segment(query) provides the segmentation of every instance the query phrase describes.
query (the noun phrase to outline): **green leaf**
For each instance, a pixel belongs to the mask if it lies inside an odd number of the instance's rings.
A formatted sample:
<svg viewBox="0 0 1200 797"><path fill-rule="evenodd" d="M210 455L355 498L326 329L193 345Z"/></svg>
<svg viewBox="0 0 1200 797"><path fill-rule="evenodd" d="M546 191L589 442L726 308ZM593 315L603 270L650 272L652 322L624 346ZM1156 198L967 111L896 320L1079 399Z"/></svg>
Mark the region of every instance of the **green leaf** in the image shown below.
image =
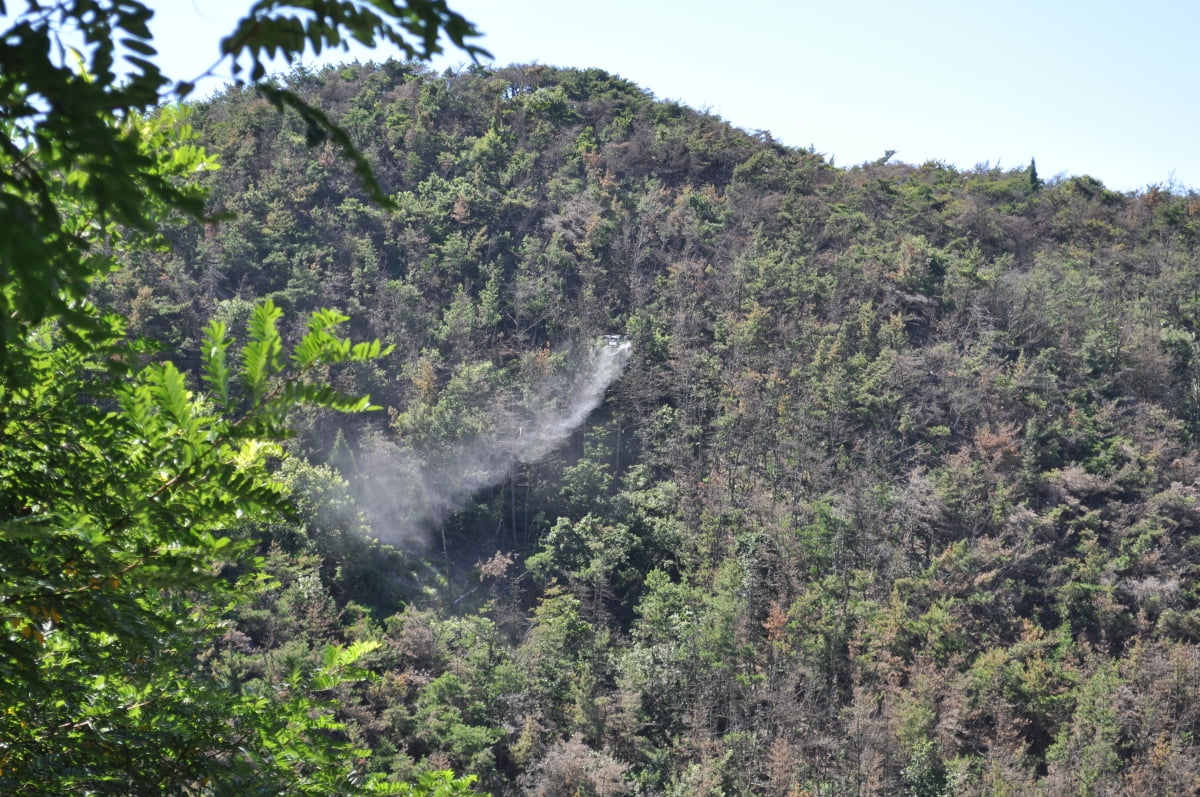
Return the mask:
<svg viewBox="0 0 1200 797"><path fill-rule="evenodd" d="M129 49L142 55L149 56L157 55L157 50L145 40L134 38L125 38L120 40L121 44Z"/></svg>
<svg viewBox="0 0 1200 797"><path fill-rule="evenodd" d="M170 361L158 366L153 366L147 370L150 381L151 392L159 409L168 414L175 424L187 430L193 428L190 406L191 395L187 390L184 376Z"/></svg>
<svg viewBox="0 0 1200 797"><path fill-rule="evenodd" d="M250 320L249 329L250 340L244 347L241 353L244 379L255 405L260 403L268 390L270 378L276 375L281 369L280 355L282 344L276 326L282 312L268 299L255 306Z"/></svg>
<svg viewBox="0 0 1200 797"><path fill-rule="evenodd" d="M216 392L222 407L227 407L229 403L229 370L226 359L226 352L232 342L227 335L226 325L222 321L213 320L205 329L201 355L203 378Z"/></svg>

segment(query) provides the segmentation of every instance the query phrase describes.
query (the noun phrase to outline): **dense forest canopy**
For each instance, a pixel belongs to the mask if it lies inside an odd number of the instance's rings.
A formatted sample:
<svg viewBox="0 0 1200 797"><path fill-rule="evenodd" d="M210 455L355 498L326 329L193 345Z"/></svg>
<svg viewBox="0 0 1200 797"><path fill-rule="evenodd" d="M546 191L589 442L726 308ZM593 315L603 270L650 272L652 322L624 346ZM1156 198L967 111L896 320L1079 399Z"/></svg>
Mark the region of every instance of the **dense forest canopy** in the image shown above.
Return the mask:
<svg viewBox="0 0 1200 797"><path fill-rule="evenodd" d="M143 239L113 216L104 242L121 266L27 307L8 290L0 565L5 575L0 780L11 792L464 793L470 784L494 794L1063 794L1194 793L1200 785L1200 596L1196 590L1200 409L1200 196L1156 188L1126 195L1085 176L1043 181L1036 172L880 161L846 168L668 101L607 72L530 65L445 71L395 61L308 69L139 116L140 142L175 142L179 171L157 149L130 150L180 213ZM74 289L114 316L69 304ZM93 264L64 260L65 278Z"/></svg>
<svg viewBox="0 0 1200 797"><path fill-rule="evenodd" d="M1198 609L1193 570L1197 488L1197 197L1158 189L1122 195L1085 176L1043 182L1034 168L1007 170L879 161L846 169L669 102L606 72L519 66L437 72L396 62L293 71L282 84L345 127L395 207L372 205L349 166L328 149L308 150L301 119L277 116L255 93L235 89L195 106L192 122L223 168L204 177L219 225L179 225L169 253L144 253L98 289L137 331L192 352L205 318L238 319L265 296L297 317L331 302L348 315L353 333L396 347L389 359L335 377L346 392L369 392L388 412L371 418L304 416L294 447L327 476L296 475L312 510L307 522L262 528L258 536L293 574L214 655L252 675L276 654L352 633L384 643L368 660L382 680L345 698L341 713L384 771L403 776L448 764L498 793L1112 794L1195 790ZM538 385L569 370L582 345L611 333L629 339L630 360L584 428L535 461L517 462L412 536L395 531L402 518L372 510L370 497L400 491L420 470L535 404ZM365 541L403 542L403 553Z"/></svg>

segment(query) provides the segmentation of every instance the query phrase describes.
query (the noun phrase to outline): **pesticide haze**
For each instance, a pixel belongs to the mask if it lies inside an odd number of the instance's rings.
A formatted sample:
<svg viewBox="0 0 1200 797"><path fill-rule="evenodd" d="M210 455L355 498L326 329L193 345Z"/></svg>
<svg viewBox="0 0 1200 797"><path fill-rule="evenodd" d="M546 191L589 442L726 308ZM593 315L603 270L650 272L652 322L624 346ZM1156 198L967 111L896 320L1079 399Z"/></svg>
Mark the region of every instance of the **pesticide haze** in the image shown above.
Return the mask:
<svg viewBox="0 0 1200 797"><path fill-rule="evenodd" d="M564 373L547 377L536 384L523 386L521 397L509 395L496 399L487 409L487 417L493 421L486 432L473 434L430 450L389 443L377 444L358 460L357 496L375 535L382 541L398 545L427 544L430 529L460 508L477 491L504 482L517 465L539 461L560 446L602 401L606 390L621 374L632 352L629 342L611 339L587 345L582 354L571 355L572 366Z"/></svg>

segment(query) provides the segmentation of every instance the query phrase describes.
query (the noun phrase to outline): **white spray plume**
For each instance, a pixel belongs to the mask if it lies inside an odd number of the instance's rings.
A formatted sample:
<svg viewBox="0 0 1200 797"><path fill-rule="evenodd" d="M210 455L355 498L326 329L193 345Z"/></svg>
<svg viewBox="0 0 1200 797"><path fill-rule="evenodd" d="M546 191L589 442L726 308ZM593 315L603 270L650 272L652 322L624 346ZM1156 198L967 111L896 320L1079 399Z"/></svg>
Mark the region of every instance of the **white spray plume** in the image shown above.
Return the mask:
<svg viewBox="0 0 1200 797"><path fill-rule="evenodd" d="M429 529L461 507L470 496L484 488L504 482L517 464L537 462L558 448L602 401L607 388L620 376L631 354L630 342L611 337L590 346L568 376L533 386L519 403L489 408L489 417L500 419L489 432L453 442L446 450L420 453L383 443L364 453L357 463L362 476L356 488L376 537L393 544L426 543Z"/></svg>

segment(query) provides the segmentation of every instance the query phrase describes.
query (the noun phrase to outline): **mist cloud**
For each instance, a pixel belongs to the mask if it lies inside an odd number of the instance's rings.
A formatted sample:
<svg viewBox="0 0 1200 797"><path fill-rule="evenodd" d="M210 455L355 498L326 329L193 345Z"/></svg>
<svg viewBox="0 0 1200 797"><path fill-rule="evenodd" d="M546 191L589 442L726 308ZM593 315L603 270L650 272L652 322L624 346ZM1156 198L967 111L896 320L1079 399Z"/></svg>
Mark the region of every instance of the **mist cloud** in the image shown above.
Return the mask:
<svg viewBox="0 0 1200 797"><path fill-rule="evenodd" d="M486 433L458 440L437 451L414 451L389 443L377 445L359 457L356 491L376 537L393 544L426 543L429 530L457 510L477 491L504 482L517 465L539 461L559 447L603 400L606 389L621 375L632 351L629 342L612 340L591 345L579 356L567 374L558 375L528 388L520 400L509 399L489 408L488 416L497 421Z"/></svg>

